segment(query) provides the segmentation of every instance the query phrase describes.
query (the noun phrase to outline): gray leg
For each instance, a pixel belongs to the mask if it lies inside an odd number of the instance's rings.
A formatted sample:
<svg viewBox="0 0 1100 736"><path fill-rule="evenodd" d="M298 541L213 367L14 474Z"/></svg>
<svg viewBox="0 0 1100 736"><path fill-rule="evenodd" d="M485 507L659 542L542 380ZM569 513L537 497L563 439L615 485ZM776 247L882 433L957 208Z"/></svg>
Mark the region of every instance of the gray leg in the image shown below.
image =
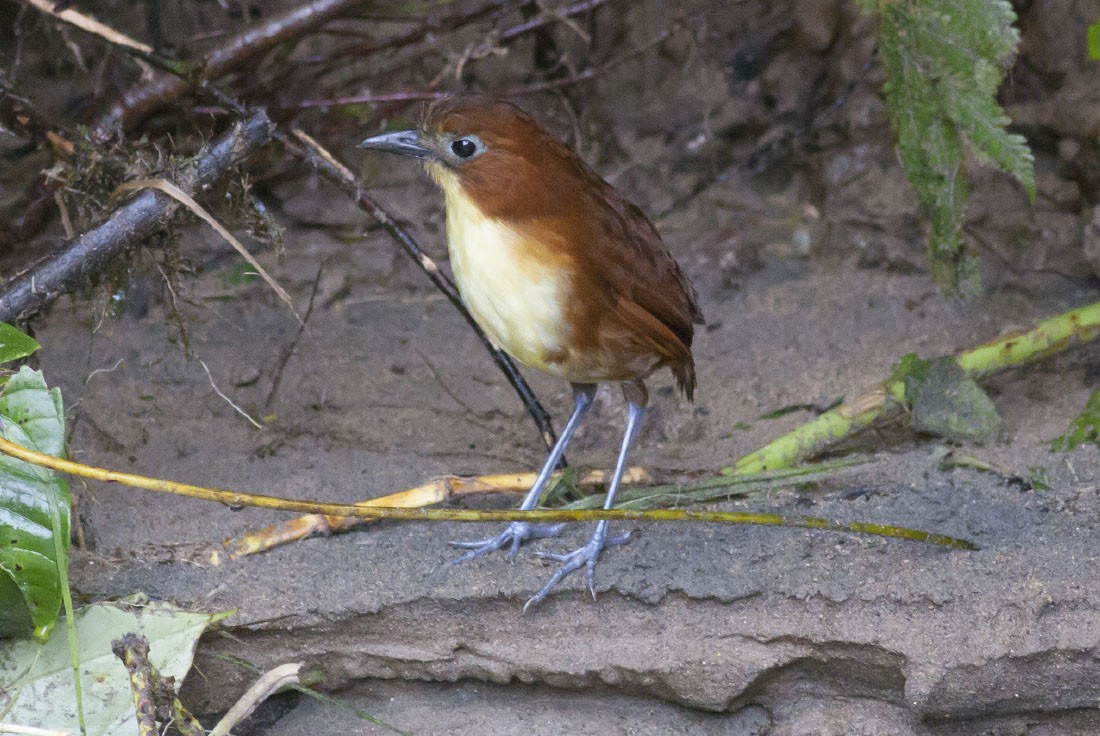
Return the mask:
<svg viewBox="0 0 1100 736"><path fill-rule="evenodd" d="M544 600L554 586L572 572L583 566L587 566L587 580L590 593L595 600L594 581L594 569L599 556L605 547L629 542L630 534L608 538L607 533L609 520L600 520L594 533L587 544L569 553L563 554L540 553L541 557L555 560L564 563L538 592L528 600L524 607L524 611ZM635 437L645 411L644 392L637 404L628 393L628 413L626 430L606 498L604 509L611 509L623 475L629 450Z"/></svg>
<svg viewBox="0 0 1100 736"><path fill-rule="evenodd" d="M596 391L595 384L573 384L575 406L573 412L535 481L519 507L520 510L531 510L538 504L545 487L562 456L573 434L590 407ZM510 545L509 557L514 559L522 542L526 540L558 535L565 524L547 525L535 525L519 521L511 523L500 535L487 539L468 542L450 542L453 547L470 550L451 562L458 564Z"/></svg>

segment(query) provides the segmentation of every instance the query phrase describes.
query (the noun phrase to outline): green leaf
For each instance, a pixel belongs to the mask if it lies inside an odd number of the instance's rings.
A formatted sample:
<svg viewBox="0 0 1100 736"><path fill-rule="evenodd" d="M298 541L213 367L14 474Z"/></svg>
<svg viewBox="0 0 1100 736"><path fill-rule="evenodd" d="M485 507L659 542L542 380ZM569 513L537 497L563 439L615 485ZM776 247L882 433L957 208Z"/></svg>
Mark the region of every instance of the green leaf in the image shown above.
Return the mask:
<svg viewBox="0 0 1100 736"><path fill-rule="evenodd" d="M1048 477L1048 473L1046 468L1042 466L1030 466L1028 473L1028 483L1033 490L1040 491L1048 491L1052 490Z"/></svg>
<svg viewBox="0 0 1100 736"><path fill-rule="evenodd" d="M1090 60L1100 60L1100 20L1087 27L1087 48Z"/></svg>
<svg viewBox="0 0 1100 736"><path fill-rule="evenodd" d="M40 346L35 340L9 324L0 322L0 364L23 358L37 350Z"/></svg>
<svg viewBox="0 0 1100 736"><path fill-rule="evenodd" d="M1073 419L1066 433L1054 439L1051 443L1051 450L1055 452L1065 452L1073 449L1087 442L1100 447L1100 389L1092 393L1081 413Z"/></svg>
<svg viewBox="0 0 1100 736"><path fill-rule="evenodd" d="M914 386L926 377L930 366L930 361L921 358L915 353L910 353L903 356L893 368L887 381L887 385L899 382L903 382L905 386L905 394L907 406L912 402L909 398L912 394Z"/></svg>
<svg viewBox="0 0 1100 736"><path fill-rule="evenodd" d="M75 616L88 736L137 735L129 678L121 662L111 652L111 642L130 632L143 635L150 641L150 660L162 675L181 680L190 668L197 641L207 626L229 614L199 614L186 612L166 604L156 604L143 607L97 604L79 610ZM73 695L72 670L67 642L61 637L54 637L45 645L25 640L0 641L0 709L5 721L39 728L77 732L76 704Z"/></svg>
<svg viewBox="0 0 1100 736"><path fill-rule="evenodd" d="M1013 25L1016 17L1008 0L909 0L905 2L879 1L876 6L880 14L879 42L887 77L884 93L902 164L930 220L928 252L933 279L950 293L975 293L980 287L979 259L962 244L960 237L968 196L964 167L964 145L979 162L1002 169L1017 178L1033 200L1035 196L1033 157L1024 137L1005 130L1010 121L996 99L997 88L1013 61L1019 37Z"/></svg>
<svg viewBox="0 0 1100 736"><path fill-rule="evenodd" d="M19 592L21 606L0 606L0 636L32 633L38 638L46 638L57 618L62 596L57 553L50 515L51 502L61 511L62 549L68 549L70 494L66 481L52 471L0 454L0 602L14 600L13 588ZM40 372L24 367L7 381L0 395L0 435L11 442L56 457L62 457L64 445L64 417L60 391L48 389Z"/></svg>
<svg viewBox="0 0 1100 736"><path fill-rule="evenodd" d="M255 268L250 264L243 262L237 262L222 273L221 278L223 282L226 286L238 286L252 284L258 277Z"/></svg>

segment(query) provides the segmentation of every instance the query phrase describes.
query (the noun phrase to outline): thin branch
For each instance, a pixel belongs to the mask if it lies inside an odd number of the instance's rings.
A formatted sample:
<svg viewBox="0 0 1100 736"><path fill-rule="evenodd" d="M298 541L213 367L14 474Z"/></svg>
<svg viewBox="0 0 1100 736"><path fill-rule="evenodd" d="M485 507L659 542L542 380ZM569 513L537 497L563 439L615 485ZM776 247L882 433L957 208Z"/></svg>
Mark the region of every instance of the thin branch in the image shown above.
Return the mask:
<svg viewBox="0 0 1100 736"><path fill-rule="evenodd" d="M574 15L595 9L603 4L608 0L585 0L562 9L556 13L548 14L542 14L528 21L501 32L497 37L497 41L506 41L534 30L550 23L562 21Z"/></svg>
<svg viewBox="0 0 1100 736"><path fill-rule="evenodd" d="M174 200L158 192L146 190L132 196L101 222L69 242L51 257L10 281L0 293L0 321L11 322L25 319L41 310L59 296L71 290L116 257L165 227L180 207ZM186 192L196 192L211 186L229 170L271 139L272 125L264 113L256 112L249 119L235 125L201 150L179 175L179 187Z"/></svg>
<svg viewBox="0 0 1100 736"><path fill-rule="evenodd" d="M351 14L364 4L364 0L313 0L246 27L197 63L198 79L207 80L216 79L275 47L319 27L336 18ZM194 88L196 80L187 80L186 75L176 76L180 71L177 64L172 70L153 73L152 79L144 79L114 99L94 116L90 129L93 140L108 140L117 129L129 130L156 111L176 101ZM135 51L148 61L152 56ZM157 65L164 69L164 59Z"/></svg>
<svg viewBox="0 0 1100 736"><path fill-rule="evenodd" d="M216 489L108 470L58 458L26 448L0 437L0 452L32 464L73 475L159 492L176 494L218 502L235 509L247 506L305 513L376 519L477 522L500 521L546 522L559 521L626 520L660 522L691 522L780 526L901 538L965 550L977 550L978 546L966 540L904 527L863 522L844 522L818 517L759 513L662 509L638 510L628 509L572 510L475 510L387 507L307 501Z"/></svg>
<svg viewBox="0 0 1100 736"><path fill-rule="evenodd" d="M200 359L199 362L206 374L213 391L237 413L248 421L255 429L264 429L262 425L231 399L217 386L209 369L205 362Z"/></svg>
<svg viewBox="0 0 1100 736"><path fill-rule="evenodd" d="M649 41L596 67L590 67L574 74L546 81L492 91L494 95L500 97L518 97L550 91L588 81L618 65L644 52L666 40L672 35L672 29L666 29ZM455 93L448 91L416 91L344 96L339 98L304 100L289 106L298 109L372 103L431 101L445 98Z"/></svg>
<svg viewBox="0 0 1100 736"><path fill-rule="evenodd" d="M70 8L59 10L54 8L60 4L50 0L23 0L43 13L54 16L61 20L82 30L101 37L114 45L126 47L144 53L152 53L154 48L121 33L91 17Z"/></svg>
<svg viewBox="0 0 1100 736"><path fill-rule="evenodd" d="M298 330L289 345L285 347L280 356L278 364L273 374L270 388L263 405L265 409L270 407L278 391L284 371L289 361L297 351L297 347L306 329L314 308L315 302L324 268L323 263L317 270L312 286L304 315L300 321Z"/></svg>
<svg viewBox="0 0 1100 736"><path fill-rule="evenodd" d="M470 495L492 493L525 493L534 483L537 474L531 472L466 477L450 475L437 478L423 485L359 502L363 506L415 508L444 503ZM362 526L374 520L323 514L309 514L274 524L225 543L229 556L233 559L261 552L313 536L340 533ZM652 482L652 475L643 467L628 467L620 480L624 488ZM570 481L575 486L607 485L610 473L600 470L592 470ZM556 485L564 476L559 471L550 478Z"/></svg>

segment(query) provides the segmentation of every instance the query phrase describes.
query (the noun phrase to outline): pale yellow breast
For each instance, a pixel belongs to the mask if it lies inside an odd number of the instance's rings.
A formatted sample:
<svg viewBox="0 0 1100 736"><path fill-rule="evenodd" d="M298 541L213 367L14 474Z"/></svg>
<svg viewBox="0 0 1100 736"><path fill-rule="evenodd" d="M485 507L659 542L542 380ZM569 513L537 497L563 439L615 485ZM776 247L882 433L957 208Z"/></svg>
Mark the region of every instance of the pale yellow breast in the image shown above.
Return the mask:
<svg viewBox="0 0 1100 736"><path fill-rule="evenodd" d="M458 288L469 311L492 341L520 362L556 374L562 371L553 358L562 356L569 330L563 314L568 285L558 259L545 257L540 245L529 241L500 221L486 217L463 192L454 176L445 170L430 171L445 193L448 242L451 265Z"/></svg>

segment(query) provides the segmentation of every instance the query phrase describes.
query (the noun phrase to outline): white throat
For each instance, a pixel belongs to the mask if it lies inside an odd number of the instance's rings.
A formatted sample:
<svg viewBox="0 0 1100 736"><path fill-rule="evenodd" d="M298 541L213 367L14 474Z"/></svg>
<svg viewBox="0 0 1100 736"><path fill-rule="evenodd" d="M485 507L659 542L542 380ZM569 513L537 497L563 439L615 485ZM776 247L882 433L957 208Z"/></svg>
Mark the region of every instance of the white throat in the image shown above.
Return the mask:
<svg viewBox="0 0 1100 736"><path fill-rule="evenodd" d="M541 252L546 247L525 237L506 223L486 216L463 190L456 176L439 164L431 163L426 168L445 193L448 243L451 265L458 288L468 309L493 342L520 362L553 373L559 373L550 356L561 356L569 330L561 309L567 296L564 272Z"/></svg>

